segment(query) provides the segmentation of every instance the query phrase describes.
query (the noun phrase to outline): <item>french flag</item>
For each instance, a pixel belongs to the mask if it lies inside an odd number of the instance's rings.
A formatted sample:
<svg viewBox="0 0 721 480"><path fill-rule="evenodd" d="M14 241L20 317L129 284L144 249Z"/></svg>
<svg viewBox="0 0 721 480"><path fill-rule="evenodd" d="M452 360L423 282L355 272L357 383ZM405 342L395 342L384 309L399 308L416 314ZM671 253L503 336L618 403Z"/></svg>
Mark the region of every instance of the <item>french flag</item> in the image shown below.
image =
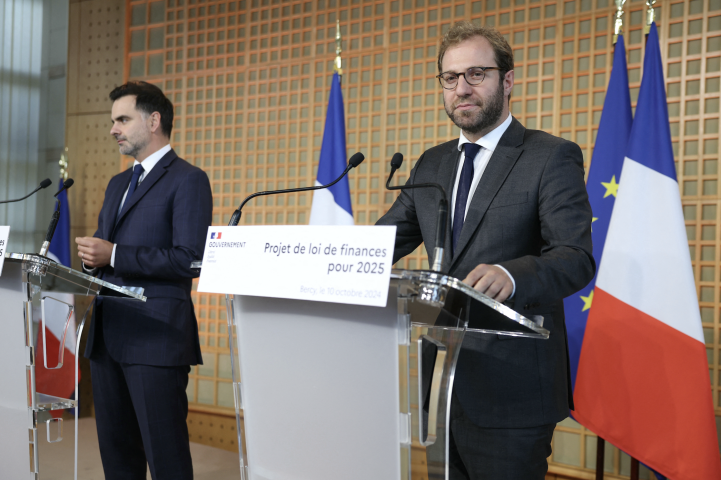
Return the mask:
<svg viewBox="0 0 721 480"><path fill-rule="evenodd" d="M642 81L618 191L599 269L579 362L574 394L577 409L573 415L585 426L659 473L674 480L721 478L721 468L707 359L673 156L660 49L656 25L652 24L647 42Z"/></svg>
<svg viewBox="0 0 721 480"><path fill-rule="evenodd" d="M320 155L316 186L328 184L341 175L347 166L344 109L339 75L336 71L333 76L323 138ZM309 224L314 225L354 225L348 176L346 176L330 188L314 191Z"/></svg>
<svg viewBox="0 0 721 480"><path fill-rule="evenodd" d="M74 311L67 322L67 307L60 303L46 300L46 313L45 347L43 343L42 323L40 326L36 343L36 390L41 393L68 399L72 397L75 390L76 340L76 324ZM60 205L60 218L49 250L48 257L67 267L71 267L70 238L70 222L67 192L59 193ZM68 304L74 305L74 295L62 293L48 292L46 295ZM61 349L64 349L62 367L58 369L53 368L58 365ZM62 416L63 410L55 410L50 412L52 416L57 417ZM45 368L45 358L47 358L48 369ZM61 177L60 187L64 184Z"/></svg>

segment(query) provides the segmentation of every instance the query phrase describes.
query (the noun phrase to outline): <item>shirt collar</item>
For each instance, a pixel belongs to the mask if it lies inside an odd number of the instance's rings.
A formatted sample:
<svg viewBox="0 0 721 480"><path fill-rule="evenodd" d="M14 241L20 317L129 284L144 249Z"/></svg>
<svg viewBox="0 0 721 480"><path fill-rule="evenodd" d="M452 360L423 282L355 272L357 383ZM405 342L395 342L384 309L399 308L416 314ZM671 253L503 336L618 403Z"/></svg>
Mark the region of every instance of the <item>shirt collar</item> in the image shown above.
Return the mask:
<svg viewBox="0 0 721 480"><path fill-rule="evenodd" d="M168 144L146 158L146 159L141 162L135 160L133 166L140 164L142 164L144 173L146 176L158 162L162 159L165 154L171 150L171 146Z"/></svg>
<svg viewBox="0 0 721 480"><path fill-rule="evenodd" d="M509 114L505 121L493 130L475 142L477 144L491 151L494 151L502 136L510 125L513 116ZM471 143L464 135L462 131L461 131L457 149L460 151L464 143Z"/></svg>

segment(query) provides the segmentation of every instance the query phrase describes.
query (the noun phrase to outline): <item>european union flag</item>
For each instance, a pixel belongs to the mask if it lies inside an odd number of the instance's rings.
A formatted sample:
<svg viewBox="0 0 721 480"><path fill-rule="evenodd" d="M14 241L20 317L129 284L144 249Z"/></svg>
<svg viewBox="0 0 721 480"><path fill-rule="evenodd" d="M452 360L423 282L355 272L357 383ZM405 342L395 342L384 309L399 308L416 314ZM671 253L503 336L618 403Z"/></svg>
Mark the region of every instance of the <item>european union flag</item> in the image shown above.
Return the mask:
<svg viewBox="0 0 721 480"><path fill-rule="evenodd" d="M593 213L592 234L594 258L598 269L600 262L607 234L632 125L632 114L628 80L625 46L623 36L619 35L615 48L613 65L598 131L587 181L587 190ZM575 389L579 360L589 311L592 301L596 278L594 277L590 284L574 295L565 299L564 302L573 388Z"/></svg>

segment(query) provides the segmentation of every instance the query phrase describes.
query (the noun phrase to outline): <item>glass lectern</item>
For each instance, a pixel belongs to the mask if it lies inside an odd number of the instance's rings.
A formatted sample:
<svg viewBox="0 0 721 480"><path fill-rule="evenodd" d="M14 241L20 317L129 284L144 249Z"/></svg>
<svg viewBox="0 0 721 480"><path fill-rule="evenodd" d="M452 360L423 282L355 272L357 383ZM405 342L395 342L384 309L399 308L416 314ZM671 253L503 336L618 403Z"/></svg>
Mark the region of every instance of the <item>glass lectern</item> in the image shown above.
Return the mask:
<svg viewBox="0 0 721 480"><path fill-rule="evenodd" d="M54 443L62 440L62 418L54 418L47 413L53 410L74 408L76 417L75 428L75 478L77 478L77 404L79 341L90 306L78 322L71 350L75 352L75 399L60 398L36 391L35 365L43 365L49 369L61 368L63 361L64 343L69 322L74 312L73 296L110 296L145 301L142 288L117 286L59 264L45 257L33 254L6 253L0 283L0 299L3 333L0 337L0 421L3 431L0 437L0 479L38 479L40 470L39 453L38 422L47 422L47 442ZM45 325L55 314L64 326L58 358L48 358L47 349L43 349L44 355L36 355L36 339L45 342Z"/></svg>
<svg viewBox="0 0 721 480"><path fill-rule="evenodd" d="M456 362L464 335L468 331L548 339L542 317L527 318L449 276L429 271L393 271L387 304L384 308L286 299L232 295L226 297L238 433L241 480L299 479L330 480L390 480L420 478L432 480L447 479L447 423ZM411 456L424 460L411 462Z"/></svg>

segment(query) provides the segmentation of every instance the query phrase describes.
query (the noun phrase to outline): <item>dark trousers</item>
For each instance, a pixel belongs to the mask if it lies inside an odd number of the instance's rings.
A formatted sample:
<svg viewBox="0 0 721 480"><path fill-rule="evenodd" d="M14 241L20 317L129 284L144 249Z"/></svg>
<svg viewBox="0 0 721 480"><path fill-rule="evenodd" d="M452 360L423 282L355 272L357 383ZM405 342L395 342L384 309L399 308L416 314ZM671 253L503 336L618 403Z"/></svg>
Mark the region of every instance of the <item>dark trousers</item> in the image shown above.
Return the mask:
<svg viewBox="0 0 721 480"><path fill-rule="evenodd" d="M102 341L90 362L99 445L105 478L109 480L145 480L148 465L154 480L172 479L176 480L193 479L193 471L186 420L188 411L187 390L189 366L165 367L117 363L108 353Z"/></svg>
<svg viewBox="0 0 721 480"><path fill-rule="evenodd" d="M547 458L551 455L551 442L555 424L534 427L501 429L497 428L483 428L476 425L466 416L460 403L453 393L451 402L449 450L449 480L543 480L548 470Z"/></svg>

